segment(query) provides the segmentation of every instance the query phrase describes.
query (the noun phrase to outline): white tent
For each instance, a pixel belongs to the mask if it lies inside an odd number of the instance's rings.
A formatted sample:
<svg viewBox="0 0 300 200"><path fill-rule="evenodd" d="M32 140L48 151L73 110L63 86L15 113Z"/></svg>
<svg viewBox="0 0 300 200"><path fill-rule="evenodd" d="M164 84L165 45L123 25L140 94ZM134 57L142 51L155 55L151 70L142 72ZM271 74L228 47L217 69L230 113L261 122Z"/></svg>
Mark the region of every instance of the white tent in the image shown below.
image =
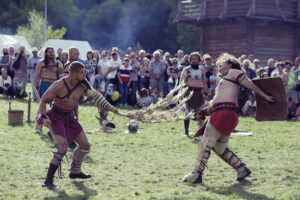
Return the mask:
<svg viewBox="0 0 300 200"><path fill-rule="evenodd" d="M0 50L2 50L2 48L14 47L17 53L19 47L21 46L25 46L26 52L26 53L31 54L32 50L32 48L25 37L24 36L12 35L6 35L0 34Z"/></svg>
<svg viewBox="0 0 300 200"><path fill-rule="evenodd" d="M67 40L62 40L50 39L45 43L44 48L48 46L50 46L54 48L54 49L56 53L58 48L62 48L64 52L65 51L69 51L67 50L71 47L75 47L79 49L80 54L80 58L85 60L87 52L92 50L92 49L88 41Z"/></svg>

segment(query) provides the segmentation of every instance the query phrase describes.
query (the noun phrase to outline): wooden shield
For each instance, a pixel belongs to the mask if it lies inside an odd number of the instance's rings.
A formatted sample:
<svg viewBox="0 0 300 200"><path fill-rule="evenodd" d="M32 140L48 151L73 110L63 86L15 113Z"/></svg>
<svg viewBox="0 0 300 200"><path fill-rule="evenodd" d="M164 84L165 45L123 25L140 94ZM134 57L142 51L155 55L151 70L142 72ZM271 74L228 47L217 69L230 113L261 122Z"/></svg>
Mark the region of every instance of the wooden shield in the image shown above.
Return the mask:
<svg viewBox="0 0 300 200"><path fill-rule="evenodd" d="M262 97L260 95L256 94L257 109L256 114L256 120L259 121L273 121L286 120L287 116L287 101L285 89L282 82L281 78L277 77L273 77L275 78L270 78L256 79L252 81L263 91L267 94L272 96L276 99L274 103L269 102Z"/></svg>

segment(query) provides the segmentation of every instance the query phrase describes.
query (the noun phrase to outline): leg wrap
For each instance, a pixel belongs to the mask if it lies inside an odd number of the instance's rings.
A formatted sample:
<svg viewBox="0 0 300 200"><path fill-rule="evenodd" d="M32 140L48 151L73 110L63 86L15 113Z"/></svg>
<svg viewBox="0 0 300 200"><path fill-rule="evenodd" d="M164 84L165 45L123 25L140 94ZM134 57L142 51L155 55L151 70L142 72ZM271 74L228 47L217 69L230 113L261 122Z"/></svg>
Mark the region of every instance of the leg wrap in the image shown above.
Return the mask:
<svg viewBox="0 0 300 200"><path fill-rule="evenodd" d="M53 154L53 158L57 160L58 162L58 172L59 178L62 178L60 179L64 178L64 176L62 172L62 160L64 156L65 156L67 152L60 152L60 151L57 145L54 145L57 147L58 151L59 152L53 152L54 156ZM68 163L68 160L66 156L67 161Z"/></svg>
<svg viewBox="0 0 300 200"><path fill-rule="evenodd" d="M239 168L244 166L246 164L242 163L242 162L240 158L234 153L229 149L226 147L223 153L217 152L214 147L214 149L213 149L216 153L217 154L227 163L235 169L237 170Z"/></svg>
<svg viewBox="0 0 300 200"><path fill-rule="evenodd" d="M194 172L199 172L199 171L203 172L210 156L210 152L212 148L216 143L217 139L218 139L219 135L216 131L213 126L212 127L209 121L207 124L203 138L200 140L199 145L199 150L197 158L196 166L195 167Z"/></svg>
<svg viewBox="0 0 300 200"><path fill-rule="evenodd" d="M78 148L76 148L75 152L74 150L74 155L73 160L71 164L71 167L70 172L73 174L77 174L81 173L81 169L82 163L84 159L84 157L91 151L89 150L82 150Z"/></svg>
<svg viewBox="0 0 300 200"><path fill-rule="evenodd" d="M92 102L93 100L96 106L97 106L99 110L103 110L108 111L113 109L113 106L102 96L104 95L102 95L94 89L89 89L88 91L87 89L86 95L92 99Z"/></svg>

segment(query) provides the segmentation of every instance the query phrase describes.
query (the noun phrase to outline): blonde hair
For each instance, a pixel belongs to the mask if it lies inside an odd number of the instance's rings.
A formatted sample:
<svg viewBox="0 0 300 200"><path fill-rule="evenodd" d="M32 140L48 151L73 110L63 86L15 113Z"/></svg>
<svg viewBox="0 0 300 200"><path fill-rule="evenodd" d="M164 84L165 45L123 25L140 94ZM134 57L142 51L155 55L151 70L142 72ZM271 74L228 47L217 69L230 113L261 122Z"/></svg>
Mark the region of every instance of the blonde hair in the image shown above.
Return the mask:
<svg viewBox="0 0 300 200"><path fill-rule="evenodd" d="M226 53L223 53L217 58L216 63L217 66L221 65L225 62L232 65L232 69L236 69L241 70L241 66L238 59L234 56L230 54Z"/></svg>

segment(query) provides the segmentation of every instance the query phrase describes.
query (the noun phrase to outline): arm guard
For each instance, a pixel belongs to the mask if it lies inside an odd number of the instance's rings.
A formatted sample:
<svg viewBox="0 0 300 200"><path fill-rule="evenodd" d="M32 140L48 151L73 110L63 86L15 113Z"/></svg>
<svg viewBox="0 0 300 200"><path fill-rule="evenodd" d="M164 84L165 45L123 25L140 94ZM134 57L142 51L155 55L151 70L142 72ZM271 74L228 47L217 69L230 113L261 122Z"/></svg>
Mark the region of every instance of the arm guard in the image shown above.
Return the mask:
<svg viewBox="0 0 300 200"><path fill-rule="evenodd" d="M101 110L112 111L116 109L101 95L101 94L94 89L92 88L87 90L86 95L92 99L92 102L93 100L95 104L98 108L99 109Z"/></svg>

